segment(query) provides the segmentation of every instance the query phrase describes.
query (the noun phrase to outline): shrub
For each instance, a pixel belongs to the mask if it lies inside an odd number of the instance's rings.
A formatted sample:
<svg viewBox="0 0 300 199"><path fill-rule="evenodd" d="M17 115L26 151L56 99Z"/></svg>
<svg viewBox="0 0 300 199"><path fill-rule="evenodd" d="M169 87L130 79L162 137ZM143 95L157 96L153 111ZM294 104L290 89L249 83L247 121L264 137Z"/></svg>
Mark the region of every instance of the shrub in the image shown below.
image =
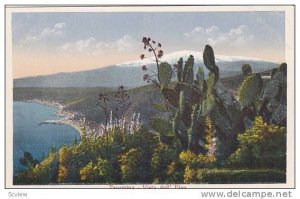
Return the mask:
<svg viewBox="0 0 300 199"><path fill-rule="evenodd" d="M196 181L196 177L197 175L196 170L200 168L207 168L213 166L213 165L216 161L216 160L215 156L209 154L205 155L201 154L197 155L194 153L188 150L180 153L179 157L181 162L185 165L186 165L184 173L184 183L190 183Z"/></svg>
<svg viewBox="0 0 300 199"><path fill-rule="evenodd" d="M172 150L166 145L161 143L158 147L158 148L155 149L151 159L151 165L153 177L159 181L163 180L166 178L168 166L169 166L174 158L174 154Z"/></svg>
<svg viewBox="0 0 300 199"><path fill-rule="evenodd" d="M122 178L124 182L138 182L142 180L141 177L141 176L143 172L140 161L142 157L142 155L141 151L135 148L132 148L125 154L121 156L119 161L121 166L121 168Z"/></svg>
<svg viewBox="0 0 300 199"><path fill-rule="evenodd" d="M111 182L112 178L112 167L107 160L99 158L98 157L96 163L91 162L87 164L87 165L80 169L80 179L85 182L93 183L98 182L105 182L107 183Z"/></svg>
<svg viewBox="0 0 300 199"><path fill-rule="evenodd" d="M273 125L269 125L263 121L262 117L257 117L252 128L246 131L245 133L238 136L239 148L233 153L229 159L229 163L231 166L249 168L273 168L286 169L286 128Z"/></svg>
<svg viewBox="0 0 300 199"><path fill-rule="evenodd" d="M184 165L181 164L177 158L169 164L167 168L167 177L165 182L170 183L181 183L183 182L184 168L185 170Z"/></svg>
<svg viewBox="0 0 300 199"><path fill-rule="evenodd" d="M189 150L188 150L181 152L179 156L180 159L183 164L188 166L194 169L200 168L209 167L213 166L213 164L216 160L216 158L212 155L205 155L201 154L197 155Z"/></svg>

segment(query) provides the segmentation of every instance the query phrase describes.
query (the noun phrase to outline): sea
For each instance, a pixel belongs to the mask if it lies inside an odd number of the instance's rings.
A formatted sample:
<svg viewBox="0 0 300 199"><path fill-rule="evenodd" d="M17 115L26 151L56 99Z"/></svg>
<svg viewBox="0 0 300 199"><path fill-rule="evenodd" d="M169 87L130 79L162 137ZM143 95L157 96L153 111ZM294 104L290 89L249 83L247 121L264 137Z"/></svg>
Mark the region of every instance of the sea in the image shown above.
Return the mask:
<svg viewBox="0 0 300 199"><path fill-rule="evenodd" d="M41 123L47 120L57 120L63 118L55 115L56 108L40 104L29 102L13 102L13 174L16 175L20 171L21 171L27 168L21 164L20 165L19 159L22 158L25 151L31 153L34 159L40 161L48 155L52 148L58 148L64 145L71 145L75 139L80 140L80 134L75 129L68 125L62 124L47 123L43 124Z"/></svg>

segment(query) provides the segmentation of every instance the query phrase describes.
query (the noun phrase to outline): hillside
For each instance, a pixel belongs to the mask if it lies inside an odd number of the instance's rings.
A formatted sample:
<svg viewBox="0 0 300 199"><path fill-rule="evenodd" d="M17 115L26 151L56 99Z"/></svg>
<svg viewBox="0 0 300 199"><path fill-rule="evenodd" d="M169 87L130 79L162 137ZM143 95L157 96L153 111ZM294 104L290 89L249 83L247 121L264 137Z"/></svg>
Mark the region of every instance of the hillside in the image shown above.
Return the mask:
<svg viewBox="0 0 300 199"><path fill-rule="evenodd" d="M121 85L123 85L129 88L134 88L147 85L147 84L143 79L144 72L141 68L142 65L147 65L148 68L156 71L156 66L155 66L152 58L127 62L91 70L77 72L61 73L43 76L30 77L14 79L14 87L106 87L115 88ZM219 67L220 71L220 77L231 77L240 74L242 64L251 64L253 72L261 72L278 66L278 64L272 62L251 58L246 57L230 56L216 55L216 63ZM181 56L186 61L189 55L194 55L195 60L194 71L197 71L199 66L203 66L205 74L209 74L207 70L204 66L202 59L202 52L190 51L180 51L164 55L161 60L162 62L166 61L172 65L176 63Z"/></svg>
<svg viewBox="0 0 300 199"><path fill-rule="evenodd" d="M14 101L22 101L27 100L38 99L52 101L56 101L63 104L68 106L64 109L66 110L75 111L83 114L88 120L98 122L103 120L104 115L101 108L96 106L98 98L99 93L107 93L109 100L109 104L112 109L116 105L113 103L116 89L113 89L97 87L95 88L14 88ZM153 104L162 102L160 93L158 89L153 86L149 85L129 90L128 93L130 97L129 101L133 103L132 104L127 113L141 113L141 117L142 121L147 121L153 116L161 113L153 108Z"/></svg>

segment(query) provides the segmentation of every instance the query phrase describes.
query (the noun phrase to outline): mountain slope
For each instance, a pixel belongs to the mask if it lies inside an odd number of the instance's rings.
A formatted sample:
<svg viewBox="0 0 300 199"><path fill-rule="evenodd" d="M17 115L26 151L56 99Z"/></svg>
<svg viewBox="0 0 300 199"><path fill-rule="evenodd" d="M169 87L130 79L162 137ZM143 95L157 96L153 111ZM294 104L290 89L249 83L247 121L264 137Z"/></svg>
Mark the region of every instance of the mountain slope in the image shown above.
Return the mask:
<svg viewBox="0 0 300 199"><path fill-rule="evenodd" d="M92 70L66 73L60 73L51 75L31 77L22 78L14 80L14 87L117 87L121 85L132 88L142 86L147 84L143 79L144 71L140 70L142 65L146 65L153 70L157 70L152 57L149 59L139 60L113 65ZM278 66L278 64L253 58L234 56L228 56L216 55L216 62L219 67L221 77L227 77L236 75L241 73L241 66L246 63L250 64L254 72L261 72ZM166 61L172 65L176 63L181 56L186 61L189 55L194 55L195 61L195 72L201 65L207 75L208 72L204 66L202 59L202 52L190 51L180 51L164 55L161 61Z"/></svg>

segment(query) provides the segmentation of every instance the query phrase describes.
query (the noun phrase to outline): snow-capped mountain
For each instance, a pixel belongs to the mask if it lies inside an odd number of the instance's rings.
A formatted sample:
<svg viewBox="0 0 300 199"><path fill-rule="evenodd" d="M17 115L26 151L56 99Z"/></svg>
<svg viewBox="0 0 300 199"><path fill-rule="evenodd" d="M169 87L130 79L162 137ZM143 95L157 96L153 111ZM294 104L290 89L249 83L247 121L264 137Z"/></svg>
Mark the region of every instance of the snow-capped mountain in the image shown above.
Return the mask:
<svg viewBox="0 0 300 199"><path fill-rule="evenodd" d="M193 55L195 63L203 63L203 52L184 50L180 51L178 51L167 54L163 56L163 57L159 60L163 62L167 62L170 64L175 64L182 56L183 60L187 60L190 55ZM262 62L263 60L258 59L254 58L239 56L216 55L215 57L216 63L227 62L237 62L241 61L246 62L246 61L255 62ZM142 60L138 60L126 62L120 64L116 64L117 66L128 67L139 67L143 65L146 65L153 64L155 59L154 57L147 58L147 57Z"/></svg>
<svg viewBox="0 0 300 199"><path fill-rule="evenodd" d="M61 73L51 75L31 77L22 78L14 80L14 87L115 87L122 85L133 88L148 84L143 80L144 71L142 71L141 66L145 65L155 71L156 69L154 58L146 58L143 60L137 60L118 64L91 70L77 72ZM232 56L216 55L216 63L219 67L220 73L220 77L225 77L234 76L241 73L241 66L247 63L251 65L254 72L261 72L278 66L277 63L251 58L238 56ZM202 52L184 50L171 53L164 55L160 61L165 61L173 65L182 57L184 61L191 55L193 55L195 59L194 70L196 72L199 66L203 67L206 74L209 73L203 63Z"/></svg>

